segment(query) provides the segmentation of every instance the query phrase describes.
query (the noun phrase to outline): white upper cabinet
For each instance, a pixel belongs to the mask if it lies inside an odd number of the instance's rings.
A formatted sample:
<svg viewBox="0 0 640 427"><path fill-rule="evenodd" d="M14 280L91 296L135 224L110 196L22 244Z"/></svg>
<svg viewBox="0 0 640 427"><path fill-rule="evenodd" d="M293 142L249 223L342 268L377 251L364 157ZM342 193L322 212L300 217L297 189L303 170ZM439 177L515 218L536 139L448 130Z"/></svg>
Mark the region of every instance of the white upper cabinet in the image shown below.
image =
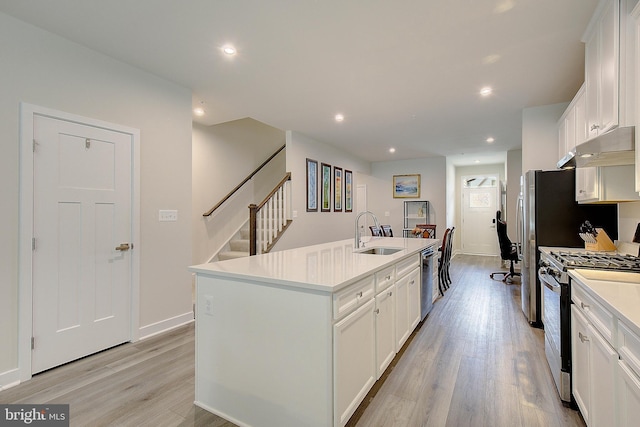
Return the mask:
<svg viewBox="0 0 640 427"><path fill-rule="evenodd" d="M558 149L559 159L563 158L565 155L575 148L575 146L585 141L588 136L586 118L585 84L579 90L572 101L563 114L558 123L559 143Z"/></svg>
<svg viewBox="0 0 640 427"><path fill-rule="evenodd" d="M575 131L574 135L575 139L575 144L570 148L572 149L576 146L586 141L589 137L589 133L587 124L586 109L586 104L585 87L583 83L574 100Z"/></svg>
<svg viewBox="0 0 640 427"><path fill-rule="evenodd" d="M586 44L585 57L585 80L586 110L588 137L592 138L611 129L619 124L618 98L619 92L620 32L620 13L619 0L607 0L602 2L592 20L584 39Z"/></svg>

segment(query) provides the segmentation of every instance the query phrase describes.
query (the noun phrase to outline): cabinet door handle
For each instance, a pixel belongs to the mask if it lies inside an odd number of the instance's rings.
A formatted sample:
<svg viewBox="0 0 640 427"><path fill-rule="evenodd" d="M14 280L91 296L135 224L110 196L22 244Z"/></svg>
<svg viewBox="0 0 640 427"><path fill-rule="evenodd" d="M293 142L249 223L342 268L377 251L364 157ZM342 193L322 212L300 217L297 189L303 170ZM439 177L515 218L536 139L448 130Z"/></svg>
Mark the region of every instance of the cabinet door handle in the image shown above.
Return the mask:
<svg viewBox="0 0 640 427"><path fill-rule="evenodd" d="M415 280L411 280L413 281L409 282L410 285L413 285L415 282Z"/></svg>
<svg viewBox="0 0 640 427"><path fill-rule="evenodd" d="M394 293L390 291L388 294L388 296L392 296L393 294Z"/></svg>
<svg viewBox="0 0 640 427"><path fill-rule="evenodd" d="M373 311L377 314L381 313L380 312L379 308L377 309L376 309Z"/></svg>
<svg viewBox="0 0 640 427"><path fill-rule="evenodd" d="M585 302L581 302L580 304L582 309L588 309L590 306L586 304L583 303Z"/></svg>
<svg viewBox="0 0 640 427"><path fill-rule="evenodd" d="M363 292L361 291L357 293L356 296L357 297L361 298L363 296Z"/></svg>
<svg viewBox="0 0 640 427"><path fill-rule="evenodd" d="M128 250L133 248L133 244L130 245L129 243L123 243L121 244L115 248L115 250L120 251L128 251Z"/></svg>
<svg viewBox="0 0 640 427"><path fill-rule="evenodd" d="M592 124L592 126L590 128L591 131L593 131L597 129L599 129L599 125L597 124Z"/></svg>
<svg viewBox="0 0 640 427"><path fill-rule="evenodd" d="M581 341L581 342L585 343L583 342L587 342L589 341L588 337L583 334L580 331L579 333L579 337Z"/></svg>
<svg viewBox="0 0 640 427"><path fill-rule="evenodd" d="M385 279L387 280L390 280L391 278L391 276L389 275L388 276L387 275Z"/></svg>

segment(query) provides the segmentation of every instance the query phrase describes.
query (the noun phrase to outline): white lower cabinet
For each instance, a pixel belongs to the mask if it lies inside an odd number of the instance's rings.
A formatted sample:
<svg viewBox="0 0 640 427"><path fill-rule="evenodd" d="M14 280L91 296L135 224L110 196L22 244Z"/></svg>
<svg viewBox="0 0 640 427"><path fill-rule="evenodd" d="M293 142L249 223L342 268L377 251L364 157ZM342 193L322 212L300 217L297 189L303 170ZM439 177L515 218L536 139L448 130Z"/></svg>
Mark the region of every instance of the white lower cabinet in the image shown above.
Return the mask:
<svg viewBox="0 0 640 427"><path fill-rule="evenodd" d="M375 300L371 299L355 311L334 325L333 337L334 341L334 371L335 391L334 395L335 415L334 425L339 426L345 425L364 398L376 380L375 351L375 319L374 314Z"/></svg>
<svg viewBox="0 0 640 427"><path fill-rule="evenodd" d="M413 331L420 321L421 307L421 296L420 269L418 268L409 273L408 292L408 313L409 335Z"/></svg>
<svg viewBox="0 0 640 427"><path fill-rule="evenodd" d="M396 296L395 300L396 310L396 331L395 335L396 343L396 352L400 350L410 334L408 319L408 304L409 300L408 295L408 278L404 278L396 282Z"/></svg>
<svg viewBox="0 0 640 427"><path fill-rule="evenodd" d="M617 365L617 401L616 410L618 417L618 426L625 427L637 426L640 421L640 337L629 328L623 321L618 322L618 352L620 356Z"/></svg>
<svg viewBox="0 0 640 427"><path fill-rule="evenodd" d="M572 281L571 330L572 360L572 393L588 427L613 426L637 426L640 420L640 337L619 318L613 314L613 309L604 305L602 300L598 300L586 291L587 287L577 281Z"/></svg>
<svg viewBox="0 0 640 427"><path fill-rule="evenodd" d="M575 305L571 305L571 336L572 354L571 358L572 380L572 392L575 400L586 423L589 425L590 421L590 385L589 376L590 354L590 341L588 338L588 323L585 317L580 312Z"/></svg>
<svg viewBox="0 0 640 427"><path fill-rule="evenodd" d="M582 303L571 305L572 337L572 392L587 425L593 427L615 425L615 382L618 358L618 354L613 347L594 326L601 313L593 311L596 307L595 301L589 300L589 304ZM581 295L580 289L576 287L574 294Z"/></svg>
<svg viewBox="0 0 640 427"><path fill-rule="evenodd" d="M400 350L412 332L420 321L420 268L417 267L396 282L396 351Z"/></svg>
<svg viewBox="0 0 640 427"><path fill-rule="evenodd" d="M591 364L590 369L591 389L591 405L590 426L610 426L614 425L615 417L615 381L618 358L618 354L608 342L596 331L592 325L589 325L590 337L592 341L591 348Z"/></svg>
<svg viewBox="0 0 640 427"><path fill-rule="evenodd" d="M628 427L637 426L640 421L640 377L633 372L629 366L622 360L618 360L617 366L617 370L618 383L617 404L618 426L623 427Z"/></svg>
<svg viewBox="0 0 640 427"><path fill-rule="evenodd" d="M376 352L376 379L379 379L396 355L395 327L395 284L378 294L375 299Z"/></svg>

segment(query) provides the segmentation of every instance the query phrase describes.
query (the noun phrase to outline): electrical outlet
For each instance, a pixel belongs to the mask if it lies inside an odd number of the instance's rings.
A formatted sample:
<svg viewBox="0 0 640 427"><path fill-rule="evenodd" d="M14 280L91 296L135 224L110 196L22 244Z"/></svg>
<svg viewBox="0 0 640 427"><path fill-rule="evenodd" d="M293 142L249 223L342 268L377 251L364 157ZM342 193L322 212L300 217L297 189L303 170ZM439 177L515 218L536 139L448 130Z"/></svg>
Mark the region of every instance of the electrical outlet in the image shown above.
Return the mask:
<svg viewBox="0 0 640 427"><path fill-rule="evenodd" d="M204 300L204 314L212 316L213 314L213 296L209 295L205 295Z"/></svg>
<svg viewBox="0 0 640 427"><path fill-rule="evenodd" d="M162 222L173 222L177 221L178 217L178 211L176 210L159 210L159 221Z"/></svg>

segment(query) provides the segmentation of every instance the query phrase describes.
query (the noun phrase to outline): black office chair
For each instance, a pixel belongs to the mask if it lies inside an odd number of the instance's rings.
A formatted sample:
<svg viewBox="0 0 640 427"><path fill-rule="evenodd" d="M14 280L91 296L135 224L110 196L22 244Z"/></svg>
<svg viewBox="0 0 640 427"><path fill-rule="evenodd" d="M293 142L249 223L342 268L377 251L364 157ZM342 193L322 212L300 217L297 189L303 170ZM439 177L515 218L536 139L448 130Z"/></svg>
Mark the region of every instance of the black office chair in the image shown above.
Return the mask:
<svg viewBox="0 0 640 427"><path fill-rule="evenodd" d="M452 248L452 242L455 226L447 229L444 231L441 247L437 249L440 253L438 260L438 276L439 292L441 296L444 296L444 292L449 289L452 282L449 270Z"/></svg>
<svg viewBox="0 0 640 427"><path fill-rule="evenodd" d="M514 277L522 275L514 270L514 264L518 262L518 252L516 244L512 243L507 234L506 223L501 218L501 211L496 211L496 227L500 250L501 259L505 261L510 261L510 268L508 272L504 271L491 273L490 276L493 280L495 275L504 275L502 281L506 283L506 282Z"/></svg>

